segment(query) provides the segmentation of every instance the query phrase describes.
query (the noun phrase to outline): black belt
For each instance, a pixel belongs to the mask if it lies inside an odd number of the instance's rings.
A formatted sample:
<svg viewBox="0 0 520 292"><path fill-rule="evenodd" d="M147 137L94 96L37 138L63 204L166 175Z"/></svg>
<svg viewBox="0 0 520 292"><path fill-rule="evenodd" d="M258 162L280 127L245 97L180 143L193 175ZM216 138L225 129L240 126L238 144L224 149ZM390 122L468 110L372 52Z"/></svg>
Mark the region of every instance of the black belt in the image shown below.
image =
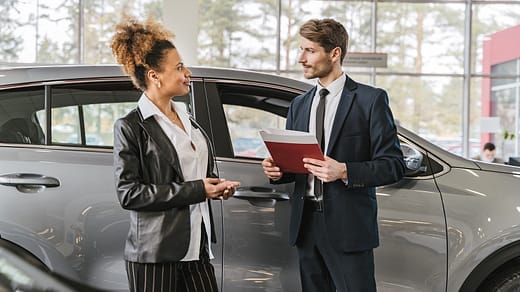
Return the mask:
<svg viewBox="0 0 520 292"><path fill-rule="evenodd" d="M313 211L319 212L323 212L323 200L317 200L316 198L310 197L305 197L304 203L306 207L312 210Z"/></svg>

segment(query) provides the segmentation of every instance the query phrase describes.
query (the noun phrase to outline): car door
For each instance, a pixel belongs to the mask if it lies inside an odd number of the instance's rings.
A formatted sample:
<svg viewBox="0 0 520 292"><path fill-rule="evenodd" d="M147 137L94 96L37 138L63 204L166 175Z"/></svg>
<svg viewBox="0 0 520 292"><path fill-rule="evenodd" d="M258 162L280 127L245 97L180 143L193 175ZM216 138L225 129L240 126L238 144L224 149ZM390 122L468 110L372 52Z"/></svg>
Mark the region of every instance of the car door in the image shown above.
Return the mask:
<svg viewBox="0 0 520 292"><path fill-rule="evenodd" d="M85 80L81 82L64 82L36 87L0 91L0 194L0 237L26 249L53 270L96 287L114 291L128 291L128 286L123 257L124 246L129 226L129 214L121 208L115 193L112 150L114 121L136 107L137 101L141 94L127 79L109 80ZM20 129L22 121L26 121L40 130L23 136L11 128ZM182 97L176 97L175 101L190 109L190 94ZM221 254L217 253L214 258L217 265L221 263ZM215 224L223 224L216 213ZM215 202L214 208L218 209L219 202Z"/></svg>
<svg viewBox="0 0 520 292"><path fill-rule="evenodd" d="M397 183L377 188L379 234L380 238L380 246L375 251L376 278L378 291L392 292L417 291L445 291L446 287L447 265L447 232L442 199L434 178L449 171L449 167L440 160L432 156L413 141L401 134L400 143L408 163L421 162L420 168L413 172L408 169L404 178ZM420 153L422 160L411 161L410 152Z"/></svg>
<svg viewBox="0 0 520 292"><path fill-rule="evenodd" d="M123 257L124 245L129 226L129 213L121 208L116 196L114 184L112 148L113 142L113 122L135 108L141 93L126 80L114 80L112 81L95 81L53 85L50 89L50 106L45 113L49 122L46 126L49 152L53 157L48 159L54 164L52 175L62 182L61 186L54 191L54 195L59 201L49 213L57 216L62 223L65 236L62 252L66 257L69 264L78 274L82 281L103 289L124 291L128 289Z"/></svg>
<svg viewBox="0 0 520 292"><path fill-rule="evenodd" d="M52 84L44 85L32 99L22 94L13 94L17 91L26 92L26 88L2 91L2 105L11 107L10 111L18 118L25 118L32 121L42 134L42 139L31 138L29 143L13 142L1 149L0 177L12 177L11 183L0 186L2 201L1 224L12 226L11 230L6 229L0 230L1 237L26 249L44 262L46 266L57 272L100 288L123 291L128 290L122 255L128 227L128 214L120 206L116 198L113 178L112 137L112 125L115 119L135 107L139 94L128 81L86 81L80 83Z"/></svg>
<svg viewBox="0 0 520 292"><path fill-rule="evenodd" d="M52 210L58 202L55 195L62 183L56 175L52 162L51 154L44 145L45 141L45 136L36 112L42 111L45 106L46 88L42 85L29 85L21 87L15 87L0 91L0 240L4 240L19 246L48 264L52 262L54 269L71 278L78 279L77 273L68 267L66 257L70 252L61 253L58 246L62 247L66 246L65 239L64 225L59 214L53 214Z"/></svg>
<svg viewBox="0 0 520 292"><path fill-rule="evenodd" d="M56 86L52 90L52 144L69 145L77 142L83 150L75 154L80 156L82 151L88 151L86 155L95 166L89 167L87 160L72 166L77 169L71 169L61 174L64 181L68 181L83 194L76 194L77 199L74 204L80 203L85 242L82 247L87 253L85 257L85 262L81 269L81 276L86 277L86 282L90 283L94 282L102 283L102 288L127 290L127 280L122 257L129 224L129 214L121 208L115 193L113 177L113 161L111 147L113 143L113 133L112 128L115 120L136 107L141 92L135 89L131 83L125 82L96 83ZM179 105L184 107L186 111L191 111L191 94L172 99ZM54 129L65 122L69 128L80 130L59 135ZM217 266L221 265L222 255L217 250L213 263ZM217 229L223 223L217 211L213 218ZM212 203L213 209L219 210L220 201L216 201ZM69 118L78 112L77 125ZM217 281L222 281L217 273ZM78 216L74 211L71 215ZM193 79L193 85L198 82ZM69 100L75 100L72 105ZM82 138L74 141L76 137ZM81 176L76 175L81 172Z"/></svg>
<svg viewBox="0 0 520 292"><path fill-rule="evenodd" d="M262 158L269 155L263 144L259 145L258 130L262 128L284 128L287 109L291 99L298 94L293 90L272 85L247 82L231 82L224 80L210 80L194 90L196 96L195 103L197 118L211 133L217 151L221 177L242 182L234 197L223 203L224 239L222 250L224 258L223 277L223 291L301 291L296 250L287 244L288 221L290 209L287 199L294 185L270 185L260 166ZM414 172L408 171L406 176L398 183L377 188L381 246L375 250L377 291L438 291L446 289L446 231L442 201L435 182L434 175L441 175L448 170L448 166L429 154L413 141L400 135L401 146L413 149L422 155L420 168Z"/></svg>
<svg viewBox="0 0 520 292"><path fill-rule="evenodd" d="M218 163L221 178L239 181L241 184L233 198L223 202L222 211L224 223L222 248L223 258L223 291L300 291L300 285L296 250L288 245L289 195L292 191L293 184L271 185L262 170L261 161L268 153L258 133L261 128L268 127L285 128L285 117L290 100L299 93L294 90L268 84L259 84L252 82L234 82L223 80L206 80L200 87L194 86L196 119L208 130L213 140L218 158Z"/></svg>

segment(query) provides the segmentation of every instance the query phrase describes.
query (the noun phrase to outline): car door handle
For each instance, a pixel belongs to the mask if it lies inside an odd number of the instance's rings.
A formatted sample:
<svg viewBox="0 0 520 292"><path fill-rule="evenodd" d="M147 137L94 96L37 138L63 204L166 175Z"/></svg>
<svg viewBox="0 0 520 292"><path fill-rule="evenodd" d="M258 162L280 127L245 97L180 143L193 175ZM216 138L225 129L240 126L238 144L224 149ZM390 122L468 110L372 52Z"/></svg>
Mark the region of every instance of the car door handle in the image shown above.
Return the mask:
<svg viewBox="0 0 520 292"><path fill-rule="evenodd" d="M277 201L285 201L289 200L289 195L285 193L278 192L274 189L263 187L238 187L235 192L233 196L234 198L246 200L260 200L273 199Z"/></svg>
<svg viewBox="0 0 520 292"><path fill-rule="evenodd" d="M48 187L57 187L61 185L58 179L39 174L27 173L13 173L11 174L0 175L0 184L7 186L13 186L17 188L20 192L31 193L38 192Z"/></svg>

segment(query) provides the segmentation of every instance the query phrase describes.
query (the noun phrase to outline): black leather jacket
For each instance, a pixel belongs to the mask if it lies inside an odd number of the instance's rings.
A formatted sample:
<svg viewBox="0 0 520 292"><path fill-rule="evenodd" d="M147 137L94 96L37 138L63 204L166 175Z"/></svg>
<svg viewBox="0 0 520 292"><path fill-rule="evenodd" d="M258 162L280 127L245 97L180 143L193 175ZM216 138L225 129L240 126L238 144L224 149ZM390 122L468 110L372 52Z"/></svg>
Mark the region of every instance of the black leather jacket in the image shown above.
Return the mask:
<svg viewBox="0 0 520 292"><path fill-rule="evenodd" d="M203 202L206 198L203 180L185 181L183 175L176 150L160 126L153 117L144 120L138 108L118 120L114 123L114 162L116 190L121 206L125 209L130 210L130 228L126 242L124 256L127 261L146 263L169 262L181 260L188 250L190 237L190 212L189 205ZM208 144L209 157L208 162L208 176L216 177L216 166L211 144L206 134L192 119L192 125L201 130L205 136ZM210 205L210 212L212 241L216 242Z"/></svg>

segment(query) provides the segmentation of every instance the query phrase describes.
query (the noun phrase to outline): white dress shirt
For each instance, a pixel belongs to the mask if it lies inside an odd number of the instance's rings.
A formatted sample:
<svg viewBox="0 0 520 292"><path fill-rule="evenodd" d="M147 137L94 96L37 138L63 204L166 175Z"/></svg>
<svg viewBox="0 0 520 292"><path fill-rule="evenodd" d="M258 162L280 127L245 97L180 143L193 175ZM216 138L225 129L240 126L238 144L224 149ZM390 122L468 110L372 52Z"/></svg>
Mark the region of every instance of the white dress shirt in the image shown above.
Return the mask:
<svg viewBox="0 0 520 292"><path fill-rule="evenodd" d="M325 103L324 130L324 140L325 149L322 149L324 154L326 155L334 120L341 96L346 80L346 75L342 73L339 78L333 81L326 89L329 90L329 94L326 96ZM315 134L316 132L316 113L318 104L320 99L319 92L323 88L319 82L317 82L317 87L311 106L309 121L309 132ZM308 191L306 195L310 197L314 197L314 176L309 174L308 179L309 186L307 189Z"/></svg>
<svg viewBox="0 0 520 292"><path fill-rule="evenodd" d="M207 175L208 153L208 148L205 138L199 129L194 128L191 123L188 115L182 107L178 106L172 101L171 104L177 113L186 131L185 132L161 112L143 93L138 102L139 109L145 119L151 116L153 116L172 143L177 152L183 174L185 181L191 181L205 178ZM191 227L189 248L185 256L181 261L188 261L199 260L201 233L201 225L204 224L208 241L208 249L210 260L214 258L210 247L211 229L209 213L209 206L206 199L205 201L197 204L190 205L190 217Z"/></svg>

